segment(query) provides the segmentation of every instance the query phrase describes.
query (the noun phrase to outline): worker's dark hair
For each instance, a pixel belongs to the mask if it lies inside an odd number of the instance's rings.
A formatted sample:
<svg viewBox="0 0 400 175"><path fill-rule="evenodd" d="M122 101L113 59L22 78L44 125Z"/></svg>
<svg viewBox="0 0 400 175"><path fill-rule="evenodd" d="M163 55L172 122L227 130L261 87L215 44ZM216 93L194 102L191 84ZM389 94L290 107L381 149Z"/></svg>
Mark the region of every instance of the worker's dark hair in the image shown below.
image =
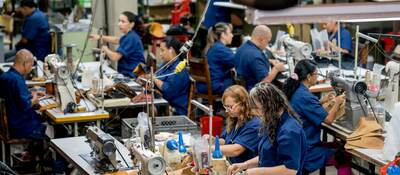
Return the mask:
<svg viewBox="0 0 400 175"><path fill-rule="evenodd" d="M308 59L306 59L299 61L296 65L294 71L294 75L290 75L292 76L288 78L283 86L283 91L286 95L289 100L290 100L292 96L297 89L300 85L301 82L306 79L308 75L313 73L315 72L317 68L317 64L313 61Z"/></svg>
<svg viewBox="0 0 400 175"><path fill-rule="evenodd" d="M180 50L180 49L183 45L183 43L179 41L179 40L172 36L167 36L164 40L163 42L165 43L167 48L173 48L176 54L179 54ZM183 58L184 55L181 55L180 59Z"/></svg>
<svg viewBox="0 0 400 175"><path fill-rule="evenodd" d="M229 27L232 31L232 27L231 24L220 22L216 24L208 29L207 39L207 43L203 53L203 54L205 57L207 53L209 49L209 48L213 46L215 42L220 40L221 34L227 32L227 31Z"/></svg>
<svg viewBox="0 0 400 175"><path fill-rule="evenodd" d="M265 82L261 82L257 84L256 83L255 87L250 90L250 105L254 108L258 108L261 113L261 119L263 122L263 127L260 127L261 135L267 135L271 144L275 142L276 136L278 129L279 123L281 120L281 112L287 112L295 119L301 124L301 121L297 113L293 110L288 101L284 93L274 85L270 83Z"/></svg>
<svg viewBox="0 0 400 175"><path fill-rule="evenodd" d="M36 8L36 3L32 0L22 0L20 3L20 7L25 7Z"/></svg>
<svg viewBox="0 0 400 175"><path fill-rule="evenodd" d="M120 14L122 14L127 17L127 18L130 23L135 23L137 18L136 19L137 15L129 11L125 11Z"/></svg>

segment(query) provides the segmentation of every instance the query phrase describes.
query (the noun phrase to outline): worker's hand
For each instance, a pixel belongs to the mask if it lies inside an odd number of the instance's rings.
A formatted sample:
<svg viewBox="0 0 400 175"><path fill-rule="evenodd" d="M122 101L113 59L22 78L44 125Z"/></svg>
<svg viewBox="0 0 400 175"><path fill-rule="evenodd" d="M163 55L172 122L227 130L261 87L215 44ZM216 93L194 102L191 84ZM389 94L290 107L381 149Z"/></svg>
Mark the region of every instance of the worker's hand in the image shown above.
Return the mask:
<svg viewBox="0 0 400 175"><path fill-rule="evenodd" d="M100 39L100 35L96 34L90 34L89 37L89 39L94 40L96 41Z"/></svg>
<svg viewBox="0 0 400 175"><path fill-rule="evenodd" d="M321 103L325 103L328 102L328 101L333 99L334 97L335 99L335 95L334 92L330 92L328 93L321 98L320 101Z"/></svg>
<svg viewBox="0 0 400 175"><path fill-rule="evenodd" d="M246 169L247 169L247 163L245 162L241 163L236 163L229 166L227 170L227 175L233 175Z"/></svg>
<svg viewBox="0 0 400 175"><path fill-rule="evenodd" d="M345 95L340 95L336 97L335 98L335 102L340 105L341 104L345 101Z"/></svg>
<svg viewBox="0 0 400 175"><path fill-rule="evenodd" d="M101 47L101 51L105 52L109 49L108 46L104 45L102 46Z"/></svg>
<svg viewBox="0 0 400 175"><path fill-rule="evenodd" d="M207 139L207 140L211 139L213 143L215 139L216 138L207 134L205 134L201 137Z"/></svg>
<svg viewBox="0 0 400 175"><path fill-rule="evenodd" d="M39 98L40 98L35 91L33 94L32 92L32 101L31 99L32 105L40 104L39 103Z"/></svg>
<svg viewBox="0 0 400 175"><path fill-rule="evenodd" d="M286 70L286 69L283 63L282 63L278 61L277 62L273 64L275 69L279 72L282 72Z"/></svg>

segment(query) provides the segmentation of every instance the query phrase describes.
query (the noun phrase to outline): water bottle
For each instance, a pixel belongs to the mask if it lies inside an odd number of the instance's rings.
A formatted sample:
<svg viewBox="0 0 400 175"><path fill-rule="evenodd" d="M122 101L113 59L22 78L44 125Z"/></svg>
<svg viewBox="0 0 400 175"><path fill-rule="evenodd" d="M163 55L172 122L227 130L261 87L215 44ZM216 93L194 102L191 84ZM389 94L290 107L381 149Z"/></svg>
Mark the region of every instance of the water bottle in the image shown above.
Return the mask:
<svg viewBox="0 0 400 175"><path fill-rule="evenodd" d="M215 141L215 149L212 156L213 156L214 159L222 158L223 156L221 151L220 150L219 138L217 134L216 136Z"/></svg>

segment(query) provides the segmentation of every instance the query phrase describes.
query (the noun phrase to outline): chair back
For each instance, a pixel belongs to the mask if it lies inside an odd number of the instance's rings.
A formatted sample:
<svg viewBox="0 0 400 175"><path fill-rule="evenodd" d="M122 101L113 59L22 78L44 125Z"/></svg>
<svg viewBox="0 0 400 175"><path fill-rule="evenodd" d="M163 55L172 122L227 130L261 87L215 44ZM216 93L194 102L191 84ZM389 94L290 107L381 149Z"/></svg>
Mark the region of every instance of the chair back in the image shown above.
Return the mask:
<svg viewBox="0 0 400 175"><path fill-rule="evenodd" d="M6 108L5 99L1 98L0 99L0 139L6 142L8 141L10 137L9 138L8 125L8 121L6 113Z"/></svg>

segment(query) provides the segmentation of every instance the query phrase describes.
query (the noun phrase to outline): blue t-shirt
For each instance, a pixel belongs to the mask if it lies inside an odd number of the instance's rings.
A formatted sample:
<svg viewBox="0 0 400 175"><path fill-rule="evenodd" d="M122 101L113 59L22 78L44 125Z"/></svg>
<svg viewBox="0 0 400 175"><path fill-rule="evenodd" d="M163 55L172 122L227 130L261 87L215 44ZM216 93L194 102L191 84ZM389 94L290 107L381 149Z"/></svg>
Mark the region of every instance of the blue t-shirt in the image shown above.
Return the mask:
<svg viewBox="0 0 400 175"><path fill-rule="evenodd" d="M190 80L188 71L185 69L180 72L176 74L160 78L161 81L163 81L162 89L160 89L162 93L163 98L167 100L172 107L176 109L174 114L179 115L187 115L188 99ZM156 74L157 76L169 74L174 72L176 67L179 63L179 60L175 60L171 65L160 71ZM162 67L167 63L165 63L160 66Z"/></svg>
<svg viewBox="0 0 400 175"><path fill-rule="evenodd" d="M10 134L11 138L25 138L32 134L34 130L41 127L41 123L42 121L39 115L31 108L32 104L31 102L32 96L25 83L23 76L12 67L8 71L0 76L0 97L5 99L6 105L6 109Z"/></svg>
<svg viewBox="0 0 400 175"><path fill-rule="evenodd" d="M118 66L117 68L118 72L124 75L132 78L135 77L133 71L139 63L143 63L145 62L144 57L144 52L143 45L140 38L136 33L136 32L132 30L120 38L119 42L119 46L117 50L117 52L121 54L122 56L120 60L118 62Z"/></svg>
<svg viewBox="0 0 400 175"><path fill-rule="evenodd" d="M322 123L328 115L327 111L323 107L317 97L310 92L307 87L301 84L292 96L290 102L295 112L299 114L303 122L303 128L306 134L308 146L307 151L305 162L306 162L304 167L308 172L312 172L324 166L326 161L331 156L333 152L329 149L321 147L320 143L321 129L321 125Z"/></svg>
<svg viewBox="0 0 400 175"><path fill-rule="evenodd" d="M246 148L246 150L240 155L236 157L229 157L230 162L233 163L240 163L248 160L253 158L257 156L257 149L259 142L261 138L259 134L259 127L260 129L262 123L259 117L253 117L252 119L248 121L241 127L237 129L234 129L227 133L226 130L222 133L221 138L225 139L225 144L238 144Z"/></svg>
<svg viewBox="0 0 400 175"><path fill-rule="evenodd" d="M234 67L234 55L230 48L226 47L224 44L218 41L207 51L207 55L206 55L209 66L211 80L212 86L213 94L218 94L222 95L226 88L227 88L233 84L233 79L232 79L230 70ZM207 87L205 83L197 83L197 90L201 93L207 93Z"/></svg>
<svg viewBox="0 0 400 175"><path fill-rule="evenodd" d="M304 164L304 160L306 153L306 146L307 148L306 138L305 134L301 126L288 112L284 112L281 116L280 121L276 129L276 138L271 145L269 141L269 136L266 134L262 134L264 135L259 144L258 150L259 156L259 167L271 167L283 165L288 169L297 170L297 175L301 175L303 168Z"/></svg>
<svg viewBox="0 0 400 175"><path fill-rule="evenodd" d="M235 55L235 68L237 73L238 79L246 81L246 89L251 90L255 85L263 80L269 74L270 64L268 59L261 49L260 49L250 40L240 46Z"/></svg>
<svg viewBox="0 0 400 175"><path fill-rule="evenodd" d="M43 61L45 57L49 54L50 54L50 37L48 20L44 13L37 9L33 11L31 15L27 16L22 26L22 30L21 33L22 37L27 39L28 41L27 45L24 45L19 48L16 49L18 50L24 48L29 50L33 55L37 57L37 59Z"/></svg>

